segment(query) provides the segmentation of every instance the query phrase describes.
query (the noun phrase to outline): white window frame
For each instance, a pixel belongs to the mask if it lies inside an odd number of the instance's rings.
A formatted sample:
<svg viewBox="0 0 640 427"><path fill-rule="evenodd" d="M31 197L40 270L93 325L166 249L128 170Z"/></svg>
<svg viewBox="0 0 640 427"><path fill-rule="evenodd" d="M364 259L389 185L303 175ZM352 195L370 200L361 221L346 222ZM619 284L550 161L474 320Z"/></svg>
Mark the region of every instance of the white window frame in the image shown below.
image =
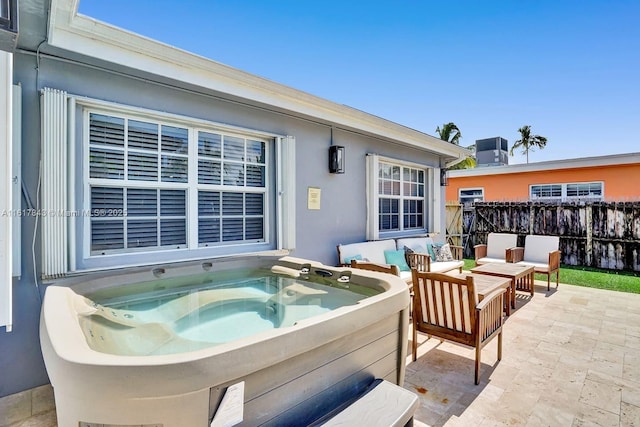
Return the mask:
<svg viewBox="0 0 640 427"><path fill-rule="evenodd" d="M140 154L149 155L147 151L136 148L117 147L97 145L89 146L89 123L92 114L103 115L123 120L125 129L129 129L129 121L142 121L154 125L159 132L166 126L187 130L188 146L188 154L182 155L156 149L153 155L159 159L156 165L157 179L153 180L94 178L90 176L89 155L84 155L84 200L83 211L92 214L96 209L90 205L92 187L108 187L122 189L128 193L130 189L167 190L185 191L185 242L172 248L193 250L200 247L222 246L226 243L208 244L199 244L197 224L199 220L198 197L200 191L219 192L247 193L261 194L263 198L263 220L265 221L262 239L233 241L229 244L268 243L269 226L266 222L268 218L268 198L272 184L269 178L271 168L267 160L271 155L273 138L259 138L255 136L225 131L218 128L191 127L187 124L166 121L126 114L117 114L93 108L85 108L83 112L83 142L85 153L92 149L104 149L114 152L122 152L125 159L132 154ZM198 139L201 132L214 133L226 138L237 138L262 142L265 146L265 182L263 187L202 184L198 182L198 170L199 160L203 159L198 152ZM102 252L91 250L91 222L101 220L89 214L90 219L85 222L84 257L104 256L109 253L129 253L171 250L170 246L154 246L138 248L126 248ZM162 171L162 161L165 156L173 158L187 159L188 165L186 182L163 181L161 177ZM159 210L154 217L133 218L125 213L118 217L107 217L111 220L127 222L145 220L149 223L153 220L162 222L164 216ZM234 164L250 165L251 161L230 161ZM229 160L220 158L220 164ZM126 176L127 165L125 160L124 168ZM126 234L127 230L126 224L122 232ZM127 211L127 206L123 204L123 210ZM246 219L247 215L242 215L242 220ZM124 246L128 243L124 236Z"/></svg>
<svg viewBox="0 0 640 427"><path fill-rule="evenodd" d="M458 199L461 205L465 205L468 203L472 203L476 201L484 201L484 187L472 187L470 188L460 188L458 191ZM463 195L464 191L469 191L480 192L479 199L477 194L473 195ZM466 199L470 198L474 199L468 202L462 199Z"/></svg>
<svg viewBox="0 0 640 427"><path fill-rule="evenodd" d="M590 200L604 200L604 181L587 181L585 182L553 183L537 184L531 184L529 187L529 199L532 201L567 201ZM600 195L570 196L568 196L568 187L575 185L600 185ZM542 187L560 187L560 196L548 196L536 197L533 193L535 188L539 188Z"/></svg>
<svg viewBox="0 0 640 427"><path fill-rule="evenodd" d="M120 268L126 266L147 265L253 253L281 253L295 248L295 163L295 137L222 124L200 119L72 95L45 87L42 91L43 105L43 135L62 135L67 142L54 152L67 152L68 163L47 161L53 165L43 173L43 181L56 184L43 185L43 197L46 201L52 197L44 194L53 194L55 200L63 199L60 203L64 207L66 227L58 227L57 235L68 238L53 239L43 246L43 267L42 277L47 279L62 277L74 272ZM266 141L265 163L264 234L257 242L236 241L217 246L199 247L197 236L197 191L200 186L197 182L197 141L190 141L188 183L169 183L173 188L184 188L187 192L187 215L190 221L187 230L188 246L184 249L154 249L131 252L91 254L89 204L89 153L88 116L89 112L133 118L188 128L190 137L197 137L197 130L217 131ZM257 190L252 186L234 186L224 190L233 191L235 187L244 192ZM67 99L62 103L57 100L57 107L50 107L51 100ZM61 123L66 123L67 132L60 132ZM55 188L69 188L66 192L57 193ZM120 187L109 182L105 182L106 186ZM47 209L48 202L43 204L43 208ZM45 152L43 158L52 154ZM65 262L57 262L60 257Z"/></svg>
<svg viewBox="0 0 640 427"><path fill-rule="evenodd" d="M564 185L564 190L565 200L593 200L598 201L604 199L604 181L592 181L590 182L584 182L568 183ZM589 194L585 195L569 196L569 186L583 186L585 185L589 186ZM600 194L591 194L592 191L591 186L595 187L599 187Z"/></svg>
<svg viewBox="0 0 640 427"><path fill-rule="evenodd" d="M17 244L20 248L20 242L12 243L12 232L13 202L12 191L13 173L12 169L13 123L13 91L12 87L13 75L13 54L0 50L0 162L2 174L0 181L0 328L5 327L5 332L11 332L13 320L12 293L13 282L11 273L12 267L12 255L13 245Z"/></svg>
<svg viewBox="0 0 640 427"><path fill-rule="evenodd" d="M367 240L374 240L397 237L407 235L416 235L439 231L439 209L441 198L441 189L439 183L439 168L433 168L425 165L372 154L367 154ZM399 199L399 230L379 230L379 207L380 197L385 198L389 196L379 194L379 170L381 163L400 167L401 181L400 180L401 196L390 196ZM423 227L404 229L404 223L403 200L415 200L414 196L403 196L402 191L403 168L417 169L424 172L424 194Z"/></svg>

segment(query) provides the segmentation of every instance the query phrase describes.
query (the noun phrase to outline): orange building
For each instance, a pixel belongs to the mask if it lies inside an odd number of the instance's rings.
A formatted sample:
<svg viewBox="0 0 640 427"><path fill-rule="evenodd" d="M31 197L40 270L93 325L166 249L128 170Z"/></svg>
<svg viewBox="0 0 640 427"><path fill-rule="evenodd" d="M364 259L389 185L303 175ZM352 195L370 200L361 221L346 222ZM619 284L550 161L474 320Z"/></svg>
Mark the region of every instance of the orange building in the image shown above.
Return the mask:
<svg viewBox="0 0 640 427"><path fill-rule="evenodd" d="M640 200L640 152L614 155L512 165L479 167L469 169L448 171L448 185L446 189L446 200L467 203L475 201L560 201L583 200L629 201Z"/></svg>

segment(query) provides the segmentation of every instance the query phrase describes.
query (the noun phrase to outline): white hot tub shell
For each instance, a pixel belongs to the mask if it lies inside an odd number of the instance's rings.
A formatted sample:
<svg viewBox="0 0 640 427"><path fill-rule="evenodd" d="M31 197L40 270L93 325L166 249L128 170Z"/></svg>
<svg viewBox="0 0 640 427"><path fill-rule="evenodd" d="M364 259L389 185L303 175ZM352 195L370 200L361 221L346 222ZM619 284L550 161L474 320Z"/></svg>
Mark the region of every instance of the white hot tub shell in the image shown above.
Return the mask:
<svg viewBox="0 0 640 427"><path fill-rule="evenodd" d="M409 292L405 282L393 276L360 270L351 270L350 283L382 290L379 294L364 298L356 304L343 307L299 321L295 325L270 330L214 346L181 353L141 356L111 354L94 350L88 344L79 322L88 306L78 303L78 296L106 287L142 282L153 277L149 270L137 270L49 287L46 292L41 317L41 345L46 366L54 392L59 426L97 425L185 427L210 426L212 418L235 417L242 426L273 425L307 425L364 390L374 378L385 379L399 385L403 382L409 323ZM310 266L310 274L335 277L350 269L332 267L292 257L279 258L254 256L153 269L168 279L192 274L203 269L216 272L239 267L277 266L294 271ZM234 397L240 401L221 403L228 390L240 390Z"/></svg>

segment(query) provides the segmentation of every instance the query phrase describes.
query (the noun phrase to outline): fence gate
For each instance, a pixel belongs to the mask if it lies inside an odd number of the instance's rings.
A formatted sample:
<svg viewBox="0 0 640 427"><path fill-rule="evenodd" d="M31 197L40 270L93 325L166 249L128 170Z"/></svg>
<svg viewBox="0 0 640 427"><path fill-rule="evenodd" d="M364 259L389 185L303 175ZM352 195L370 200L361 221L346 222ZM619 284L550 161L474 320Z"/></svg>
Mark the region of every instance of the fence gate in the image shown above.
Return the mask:
<svg viewBox="0 0 640 427"><path fill-rule="evenodd" d="M446 232L447 242L452 245L461 246L463 243L463 232L462 219L463 207L461 204L454 202L446 202L445 208L446 214Z"/></svg>

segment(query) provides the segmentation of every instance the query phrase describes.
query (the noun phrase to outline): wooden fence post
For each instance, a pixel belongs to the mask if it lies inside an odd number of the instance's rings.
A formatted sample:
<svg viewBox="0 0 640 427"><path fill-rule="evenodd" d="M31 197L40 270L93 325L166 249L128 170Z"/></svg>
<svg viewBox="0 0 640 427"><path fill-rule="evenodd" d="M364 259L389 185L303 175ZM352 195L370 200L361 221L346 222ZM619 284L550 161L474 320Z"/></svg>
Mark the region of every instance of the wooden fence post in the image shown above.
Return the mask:
<svg viewBox="0 0 640 427"><path fill-rule="evenodd" d="M593 254L593 233L592 210L592 205L586 205L585 208L586 211L585 216L586 233L585 256L585 262L587 266L593 266L592 258Z"/></svg>

